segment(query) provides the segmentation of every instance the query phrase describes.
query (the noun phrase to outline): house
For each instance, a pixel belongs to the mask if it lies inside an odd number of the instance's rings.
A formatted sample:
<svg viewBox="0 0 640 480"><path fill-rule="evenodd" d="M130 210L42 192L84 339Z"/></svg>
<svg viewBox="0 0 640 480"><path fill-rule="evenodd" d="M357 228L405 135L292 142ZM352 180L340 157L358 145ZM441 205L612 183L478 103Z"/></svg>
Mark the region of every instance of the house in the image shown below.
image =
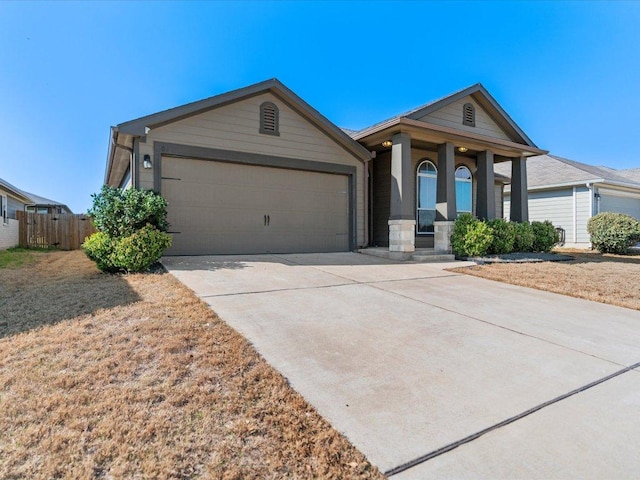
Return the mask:
<svg viewBox="0 0 640 480"><path fill-rule="evenodd" d="M0 226L0 249L9 248L18 245L19 226L16 217L16 211L29 211L41 213L71 213L71 211L66 205L21 190L4 180L0 178L0 214L2 218Z"/></svg>
<svg viewBox="0 0 640 480"><path fill-rule="evenodd" d="M587 222L593 216L602 212L614 212L627 214L640 220L640 169L617 170L606 167L593 166L551 155L542 155L529 158L527 162L528 184L529 220L534 221L550 220L555 226L564 229L564 246L580 248L591 248L590 239L587 229ZM504 195L504 215L509 216L511 194L507 186ZM510 169L508 164L496 165L496 170L504 174Z"/></svg>
<svg viewBox="0 0 640 480"><path fill-rule="evenodd" d="M386 247L393 258L409 258L418 247L448 252L453 222L459 212L470 212L487 219L501 215L503 185L511 178L514 199L510 213L514 220L528 219L526 157L548 153L534 144L480 83L359 131L340 129L275 78L264 82L112 126L104 182L113 187L153 189L167 198L173 245L167 253L180 255L349 251L368 246ZM508 176L495 174L494 165L507 161L511 166Z"/></svg>

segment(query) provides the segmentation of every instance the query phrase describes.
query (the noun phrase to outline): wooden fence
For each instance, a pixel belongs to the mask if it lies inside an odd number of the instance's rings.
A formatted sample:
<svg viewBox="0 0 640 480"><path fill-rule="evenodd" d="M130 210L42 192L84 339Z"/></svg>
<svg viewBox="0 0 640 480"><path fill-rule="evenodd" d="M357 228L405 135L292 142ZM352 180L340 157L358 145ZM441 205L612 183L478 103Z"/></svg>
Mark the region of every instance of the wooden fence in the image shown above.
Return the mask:
<svg viewBox="0 0 640 480"><path fill-rule="evenodd" d="M96 231L90 218L82 214L46 214L17 211L16 215L19 222L19 246L26 248L57 248L63 250L72 250L79 249L86 238Z"/></svg>

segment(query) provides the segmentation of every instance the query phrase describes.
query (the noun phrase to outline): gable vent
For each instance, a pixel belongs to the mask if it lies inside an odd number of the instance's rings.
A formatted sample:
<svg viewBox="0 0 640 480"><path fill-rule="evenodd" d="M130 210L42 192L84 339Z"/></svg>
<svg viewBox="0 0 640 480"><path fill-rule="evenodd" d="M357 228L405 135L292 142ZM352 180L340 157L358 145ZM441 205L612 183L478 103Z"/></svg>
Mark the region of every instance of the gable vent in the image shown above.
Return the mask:
<svg viewBox="0 0 640 480"><path fill-rule="evenodd" d="M475 107L470 103L466 103L463 107L463 119L462 123L465 125L475 127Z"/></svg>
<svg viewBox="0 0 640 480"><path fill-rule="evenodd" d="M279 136L279 111L277 106L272 102L265 102L260 105L260 133Z"/></svg>

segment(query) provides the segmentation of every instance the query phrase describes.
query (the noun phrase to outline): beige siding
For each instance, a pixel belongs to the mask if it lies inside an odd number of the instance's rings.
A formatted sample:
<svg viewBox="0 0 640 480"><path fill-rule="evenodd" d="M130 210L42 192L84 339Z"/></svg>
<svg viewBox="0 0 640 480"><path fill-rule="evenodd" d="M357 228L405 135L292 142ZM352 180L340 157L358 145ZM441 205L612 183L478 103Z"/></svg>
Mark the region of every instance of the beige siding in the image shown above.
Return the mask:
<svg viewBox="0 0 640 480"><path fill-rule="evenodd" d="M469 96L468 96L444 107L436 111L430 113L419 119L420 120L442 126L454 128L461 130L504 140L512 140L488 114L484 109ZM468 126L462 124L463 107L465 103L470 103L474 105L475 109L475 127Z"/></svg>
<svg viewBox="0 0 640 480"><path fill-rule="evenodd" d="M345 150L313 125L273 95L266 93L261 95L218 108L153 130L147 135L146 143L140 143L140 159L146 154L153 155L153 142L162 142L268 155L297 159L353 166L357 169L356 188L357 242L359 246L364 244L365 203L364 198L364 164ZM259 105L265 101L273 102L279 107L280 136L259 134ZM140 169L139 184L141 188L153 188L153 170Z"/></svg>

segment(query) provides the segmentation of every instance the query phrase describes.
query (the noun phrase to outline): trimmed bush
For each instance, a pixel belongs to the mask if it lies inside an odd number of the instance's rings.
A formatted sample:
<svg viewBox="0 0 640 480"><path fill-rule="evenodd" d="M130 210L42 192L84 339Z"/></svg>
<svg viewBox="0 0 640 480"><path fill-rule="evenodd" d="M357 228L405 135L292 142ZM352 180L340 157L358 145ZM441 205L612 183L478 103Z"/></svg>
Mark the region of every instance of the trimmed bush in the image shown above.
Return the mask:
<svg viewBox="0 0 640 480"><path fill-rule="evenodd" d="M518 252L532 252L535 237L533 229L529 222L513 222L514 235L514 242L513 251Z"/></svg>
<svg viewBox="0 0 640 480"><path fill-rule="evenodd" d="M164 198L152 191L132 189L122 190L104 185L99 194L92 194L93 206L87 211L97 230L105 233L114 239L128 236L149 224L161 231L166 231L168 227L166 220L167 211L166 210L167 204Z"/></svg>
<svg viewBox="0 0 640 480"><path fill-rule="evenodd" d="M100 232L96 232L86 239L82 245L84 251L88 258L95 262L100 270L107 272L116 272L118 269L113 261L112 255L115 248L115 241L109 237L106 233Z"/></svg>
<svg viewBox="0 0 640 480"><path fill-rule="evenodd" d="M487 253L494 254L504 254L514 252L515 234L514 224L499 218L485 222L492 231L492 240Z"/></svg>
<svg viewBox="0 0 640 480"><path fill-rule="evenodd" d="M451 240L453 250L456 256L461 257L482 256L486 254L493 240L491 228L485 223L475 218L470 214L466 213L461 215L456 219Z"/></svg>
<svg viewBox="0 0 640 480"><path fill-rule="evenodd" d="M550 221L546 220L542 223L537 221L531 222L534 238L532 249L535 252L549 252L558 241L558 234Z"/></svg>
<svg viewBox="0 0 640 480"><path fill-rule="evenodd" d="M171 238L169 234L160 231L151 225L148 225L126 237L120 239L115 246L112 256L113 262L116 267L128 272L143 272L149 269L152 264L159 260L162 255L163 251L171 245Z"/></svg>
<svg viewBox="0 0 640 480"><path fill-rule="evenodd" d="M603 253L613 253L622 254L626 253L629 247L640 241L640 222L628 215L610 212L605 212L592 217L588 222L587 227L593 247Z"/></svg>

